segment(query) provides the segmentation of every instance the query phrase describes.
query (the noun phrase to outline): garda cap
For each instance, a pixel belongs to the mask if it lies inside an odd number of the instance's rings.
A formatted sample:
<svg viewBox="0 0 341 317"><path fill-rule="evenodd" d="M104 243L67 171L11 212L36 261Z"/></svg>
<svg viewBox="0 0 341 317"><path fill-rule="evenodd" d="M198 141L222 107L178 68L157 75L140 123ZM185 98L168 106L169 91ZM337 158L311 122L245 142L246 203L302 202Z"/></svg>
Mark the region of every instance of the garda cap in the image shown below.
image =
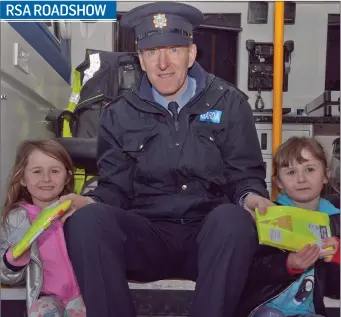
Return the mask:
<svg viewBox="0 0 341 317"><path fill-rule="evenodd" d="M160 1L139 6L131 10L121 17L120 26L124 28L134 29L135 35L135 40L138 49L148 49L156 47L171 46L185 46L191 44L193 41L193 29L203 22L203 13L195 7L185 4L177 2L165 1Z"/></svg>

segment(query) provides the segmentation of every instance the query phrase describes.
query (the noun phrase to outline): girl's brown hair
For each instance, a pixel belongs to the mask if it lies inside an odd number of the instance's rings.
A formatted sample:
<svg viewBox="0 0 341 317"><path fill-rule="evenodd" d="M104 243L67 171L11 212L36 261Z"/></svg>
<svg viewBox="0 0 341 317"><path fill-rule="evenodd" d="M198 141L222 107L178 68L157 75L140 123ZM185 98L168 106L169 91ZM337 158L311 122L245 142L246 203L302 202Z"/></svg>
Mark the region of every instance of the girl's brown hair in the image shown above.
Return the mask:
<svg viewBox="0 0 341 317"><path fill-rule="evenodd" d="M21 185L21 180L23 179L25 167L27 166L29 155L35 151L40 151L61 162L65 166L70 178L61 195L65 195L74 192L74 171L72 161L65 149L57 142L53 140L26 140L20 144L17 150L14 167L10 176L10 180L9 182L7 196L2 215L2 223L4 224L7 217L10 212L18 203L23 202L32 203L32 198L26 187Z"/></svg>
<svg viewBox="0 0 341 317"><path fill-rule="evenodd" d="M278 175L278 170L283 167L286 168L293 164L295 161L301 164L307 160L302 157L302 151L305 150L309 151L315 159L321 162L326 172L328 167L327 159L323 148L319 142L312 138L304 137L292 137L282 144L278 149L273 159L274 163L274 176L277 177Z"/></svg>

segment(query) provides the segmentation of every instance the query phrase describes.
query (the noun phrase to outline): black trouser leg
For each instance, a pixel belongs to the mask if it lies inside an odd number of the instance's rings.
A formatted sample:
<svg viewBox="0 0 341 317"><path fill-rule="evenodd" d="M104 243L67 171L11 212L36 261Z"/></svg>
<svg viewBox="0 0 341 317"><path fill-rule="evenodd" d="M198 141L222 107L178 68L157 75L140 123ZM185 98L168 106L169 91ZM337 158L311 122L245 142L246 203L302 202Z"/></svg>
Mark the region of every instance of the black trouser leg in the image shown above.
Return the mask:
<svg viewBox="0 0 341 317"><path fill-rule="evenodd" d="M196 241L198 248L197 254L198 274L194 298L189 315L191 317L235 317L234 312L245 283L253 258L257 245L257 239L256 230L252 218L249 213L242 208L234 205L227 204L217 207L208 214L198 235Z"/></svg>
<svg viewBox="0 0 341 317"><path fill-rule="evenodd" d="M152 224L149 220L129 211L125 211L102 204L90 204L75 213L65 224L65 233L69 255L80 287L87 311L87 317L135 317L136 313L128 286L127 279L142 281L149 281L169 278L172 274L173 263L175 248L172 244L171 233L166 223L162 229Z"/></svg>
<svg viewBox="0 0 341 317"><path fill-rule="evenodd" d="M117 209L101 204L92 204L80 210L69 219L65 226L68 250L87 310L87 317L135 317L135 311L126 279L142 281L150 281L175 277L189 278L197 281L193 304L190 310L190 317L232 317L249 269L257 242L255 230L251 217L244 209L231 205L222 205L211 212L204 220L186 225L163 222L153 223L146 219L131 212Z"/></svg>

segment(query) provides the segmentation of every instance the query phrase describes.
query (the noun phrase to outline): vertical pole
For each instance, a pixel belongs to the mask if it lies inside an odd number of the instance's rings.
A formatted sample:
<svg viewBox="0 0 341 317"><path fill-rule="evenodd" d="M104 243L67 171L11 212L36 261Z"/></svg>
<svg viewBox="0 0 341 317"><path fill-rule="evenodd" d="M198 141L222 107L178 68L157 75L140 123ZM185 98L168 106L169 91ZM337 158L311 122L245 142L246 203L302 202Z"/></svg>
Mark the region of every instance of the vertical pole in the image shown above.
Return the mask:
<svg viewBox="0 0 341 317"><path fill-rule="evenodd" d="M272 156L273 158L278 148L282 142L282 112L283 90L283 76L284 54L284 1L274 1L274 53L273 86L273 120L272 143ZM272 187L272 199L274 199L277 194L277 187L273 182Z"/></svg>

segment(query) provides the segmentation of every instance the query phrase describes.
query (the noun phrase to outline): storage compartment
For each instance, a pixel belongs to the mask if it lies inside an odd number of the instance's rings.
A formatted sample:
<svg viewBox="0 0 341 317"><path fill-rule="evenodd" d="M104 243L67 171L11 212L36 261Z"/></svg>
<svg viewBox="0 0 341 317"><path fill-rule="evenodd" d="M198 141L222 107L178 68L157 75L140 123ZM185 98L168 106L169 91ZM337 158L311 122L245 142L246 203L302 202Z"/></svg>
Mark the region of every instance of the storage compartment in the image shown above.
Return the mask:
<svg viewBox="0 0 341 317"><path fill-rule="evenodd" d="M257 129L257 133L261 148L262 154L265 155L271 155L272 153L272 132L271 130L261 129Z"/></svg>
<svg viewBox="0 0 341 317"><path fill-rule="evenodd" d="M282 137L282 142L284 142L288 140L290 138L296 136L301 137L305 136L306 137L312 137L312 135L311 131L307 130L297 131L299 130L289 130L287 131L283 130Z"/></svg>
<svg viewBox="0 0 341 317"><path fill-rule="evenodd" d="M263 155L272 155L272 124L257 123L256 125L257 133L261 149ZM300 136L313 137L313 124L283 124L282 129L282 142L284 142L291 137L296 136Z"/></svg>

